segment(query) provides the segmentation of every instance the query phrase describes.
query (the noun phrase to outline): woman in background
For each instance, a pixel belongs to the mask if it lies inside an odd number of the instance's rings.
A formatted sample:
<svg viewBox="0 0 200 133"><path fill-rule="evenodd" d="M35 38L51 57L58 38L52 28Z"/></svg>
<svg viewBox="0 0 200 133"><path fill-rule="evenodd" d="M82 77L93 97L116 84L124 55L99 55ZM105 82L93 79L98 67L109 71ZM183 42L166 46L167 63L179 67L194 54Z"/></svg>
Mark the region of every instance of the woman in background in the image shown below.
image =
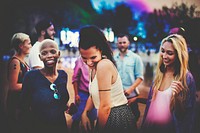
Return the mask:
<svg viewBox="0 0 200 133"><path fill-rule="evenodd" d="M7 99L7 110L9 121L8 120L9 125L8 130L11 130L11 132L16 132L18 123L17 121L19 116L19 108L18 103L19 105L19 99L22 88L22 83L25 73L30 70L29 66L28 65L25 61L25 57L29 54L31 47L32 47L31 42L29 35L28 35L24 33L15 33L12 38L11 41L11 45L15 51L14 55L11 57L8 63L8 81L9 87Z"/></svg>

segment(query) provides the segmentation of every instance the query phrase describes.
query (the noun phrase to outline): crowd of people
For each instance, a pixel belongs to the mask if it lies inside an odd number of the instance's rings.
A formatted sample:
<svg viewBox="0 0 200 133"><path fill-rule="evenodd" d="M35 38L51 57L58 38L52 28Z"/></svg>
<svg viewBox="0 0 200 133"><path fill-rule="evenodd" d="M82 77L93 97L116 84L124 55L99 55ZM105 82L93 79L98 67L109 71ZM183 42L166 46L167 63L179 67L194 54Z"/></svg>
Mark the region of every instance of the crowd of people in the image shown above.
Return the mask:
<svg viewBox="0 0 200 133"><path fill-rule="evenodd" d="M38 37L38 39L35 44L31 45L31 38L26 33L20 32L14 34L11 40L11 45L15 52L9 60L7 66L8 93L6 93L6 109L7 127L8 133L20 132L25 133L41 133L46 132L53 133L57 132L62 133L108 133L112 132L117 133L144 133L148 132L161 133L198 133L200 125L200 102L199 73L197 60L195 61L196 65L192 65L191 59L194 62L187 40L183 33L185 32L183 28L179 28L171 29L169 35L161 40L158 62L157 61L154 75L152 72L153 80L150 84L148 95L145 102L145 109L141 127L138 127L137 123L141 115L138 105L140 94L138 87L144 80L145 66L140 55L129 50L130 40L128 34L121 34L117 35L117 46L118 50L114 53L110 45L101 29L94 25L87 25L80 28L79 44L78 47L80 55L77 59L71 75L59 66L61 52L60 51L58 45L54 39L55 32L54 25L51 20L45 19L38 22L35 27ZM28 56L28 62L24 59ZM70 98L73 101L69 104ZM74 92L72 95L70 91Z"/></svg>

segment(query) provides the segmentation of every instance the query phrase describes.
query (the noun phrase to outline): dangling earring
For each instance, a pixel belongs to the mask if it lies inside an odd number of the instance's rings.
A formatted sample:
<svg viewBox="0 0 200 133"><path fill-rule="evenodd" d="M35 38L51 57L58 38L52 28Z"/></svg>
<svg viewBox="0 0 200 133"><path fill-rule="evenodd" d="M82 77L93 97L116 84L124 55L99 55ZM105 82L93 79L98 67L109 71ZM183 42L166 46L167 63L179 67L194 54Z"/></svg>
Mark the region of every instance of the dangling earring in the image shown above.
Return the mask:
<svg viewBox="0 0 200 133"><path fill-rule="evenodd" d="M102 59L107 59L107 56L106 55L102 55Z"/></svg>

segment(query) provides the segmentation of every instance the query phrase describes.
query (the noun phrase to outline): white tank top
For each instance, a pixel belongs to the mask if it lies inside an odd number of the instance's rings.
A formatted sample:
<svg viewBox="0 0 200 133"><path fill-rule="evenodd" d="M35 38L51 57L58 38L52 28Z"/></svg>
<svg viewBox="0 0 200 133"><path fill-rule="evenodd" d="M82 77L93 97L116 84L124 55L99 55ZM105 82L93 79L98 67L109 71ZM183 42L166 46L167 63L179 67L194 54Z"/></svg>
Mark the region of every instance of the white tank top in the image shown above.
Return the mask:
<svg viewBox="0 0 200 133"><path fill-rule="evenodd" d="M122 105L127 103L128 102L127 99L124 94L123 89L122 83L119 75L119 73L115 83L111 85L111 108L114 107ZM91 81L90 79L89 86L89 92L92 98L94 105L96 109L99 109L100 102L99 95L98 82L96 76L96 74L92 82Z"/></svg>

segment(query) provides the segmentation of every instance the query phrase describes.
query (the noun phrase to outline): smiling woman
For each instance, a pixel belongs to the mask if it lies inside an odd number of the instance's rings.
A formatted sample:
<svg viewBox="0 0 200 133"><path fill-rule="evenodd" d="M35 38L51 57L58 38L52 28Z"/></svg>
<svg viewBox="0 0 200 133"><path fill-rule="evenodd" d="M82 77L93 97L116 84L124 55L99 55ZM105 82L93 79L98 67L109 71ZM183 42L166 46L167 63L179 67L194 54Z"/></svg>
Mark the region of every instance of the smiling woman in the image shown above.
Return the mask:
<svg viewBox="0 0 200 133"><path fill-rule="evenodd" d="M111 131L117 133L123 133L136 132L137 128L136 129L136 124L135 117L127 103L128 102L124 94L122 83L119 75L115 65L115 62L112 55L112 51L108 42L106 38L99 28L93 25L88 25L80 29L80 33L79 50L82 58L84 62L88 65L90 69L89 88L89 92L90 94L87 101L84 111L83 111L81 120L84 128L87 132L93 130L100 133L110 133ZM97 125L91 125L88 115L94 107L98 110L97 121Z"/></svg>
<svg viewBox="0 0 200 133"><path fill-rule="evenodd" d="M195 81L191 73L188 69L188 56L187 45L185 39L181 35L173 34L163 39L161 43L159 54L159 58L156 69L155 77L152 85L150 89L146 106L142 127L142 133L156 132L169 133L185 132L190 133L194 133L194 127L195 109L195 94L196 90Z"/></svg>
<svg viewBox="0 0 200 133"><path fill-rule="evenodd" d="M19 104L20 94L22 90L22 83L25 73L29 71L31 69L25 61L25 57L29 54L31 47L32 49L31 41L29 35L28 35L24 33L15 33L12 38L11 40L11 44L15 51L15 53L10 59L7 65L7 71L9 90L8 88L7 105L7 110L9 121L9 125L11 129L11 132L19 132L15 130L18 128L19 108Z"/></svg>
<svg viewBox="0 0 200 133"><path fill-rule="evenodd" d="M50 39L46 39L41 42L40 53L40 59L44 62L44 67L40 69L35 69L28 72L25 76L22 87L22 92L20 101L21 117L20 116L23 127L22 128L23 130L27 126L31 132L35 132L39 133L44 132L53 133L57 132L62 133L66 133L68 129L67 130L67 125L64 112L66 111L69 98L69 95L67 87L68 75L64 70L57 70L58 59L60 56L60 51L58 50L58 46L56 42ZM26 113L28 117L24 116Z"/></svg>

